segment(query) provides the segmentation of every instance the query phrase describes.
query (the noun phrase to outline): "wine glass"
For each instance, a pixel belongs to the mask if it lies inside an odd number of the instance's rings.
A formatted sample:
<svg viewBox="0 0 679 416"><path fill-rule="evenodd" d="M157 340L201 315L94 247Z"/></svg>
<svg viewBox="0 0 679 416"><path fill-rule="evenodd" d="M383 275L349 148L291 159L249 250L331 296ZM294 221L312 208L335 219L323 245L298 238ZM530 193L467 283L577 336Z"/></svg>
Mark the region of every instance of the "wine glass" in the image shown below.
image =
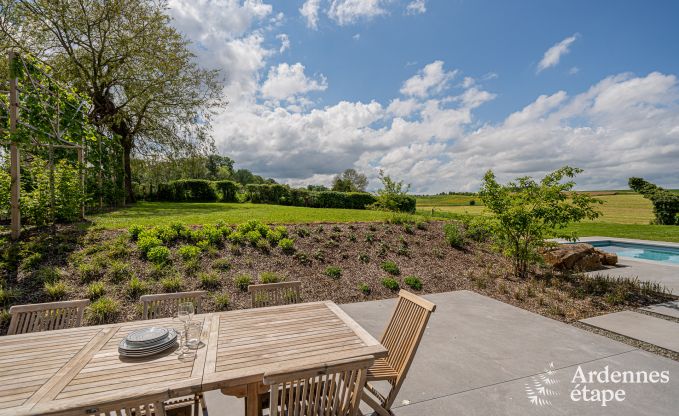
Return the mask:
<svg viewBox="0 0 679 416"><path fill-rule="evenodd" d="M180 358L186 356L188 352L187 338L188 334L188 325L194 312L194 306L192 302L179 303L178 307L177 318L184 323L183 335L180 350Z"/></svg>

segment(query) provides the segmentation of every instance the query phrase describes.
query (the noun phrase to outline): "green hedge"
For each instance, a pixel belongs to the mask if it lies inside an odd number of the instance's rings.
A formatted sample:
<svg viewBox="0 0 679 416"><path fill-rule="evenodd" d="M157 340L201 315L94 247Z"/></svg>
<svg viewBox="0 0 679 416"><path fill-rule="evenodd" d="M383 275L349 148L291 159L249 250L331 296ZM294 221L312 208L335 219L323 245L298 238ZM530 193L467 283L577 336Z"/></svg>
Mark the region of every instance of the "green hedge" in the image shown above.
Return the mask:
<svg viewBox="0 0 679 416"><path fill-rule="evenodd" d="M237 202L237 193L240 189L240 185L235 182L227 180L223 180L214 182L215 187L219 194L219 200L222 202Z"/></svg>
<svg viewBox="0 0 679 416"><path fill-rule="evenodd" d="M190 179L184 179L170 182L159 185L157 193L157 199L163 201L188 202L213 202L217 201L217 194L212 182L208 180Z"/></svg>

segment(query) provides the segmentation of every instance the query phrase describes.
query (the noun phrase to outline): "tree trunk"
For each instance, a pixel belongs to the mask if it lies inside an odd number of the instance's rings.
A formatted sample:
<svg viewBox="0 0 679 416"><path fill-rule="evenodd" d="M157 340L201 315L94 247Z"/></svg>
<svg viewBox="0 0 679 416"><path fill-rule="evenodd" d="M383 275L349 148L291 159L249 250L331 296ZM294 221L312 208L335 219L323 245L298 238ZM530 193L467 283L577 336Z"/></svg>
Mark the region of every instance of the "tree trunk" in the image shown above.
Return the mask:
<svg viewBox="0 0 679 416"><path fill-rule="evenodd" d="M132 185L131 168L131 153L133 142L132 138L128 136L121 137L121 142L123 149L124 178L124 184L126 195L126 200L131 203L135 202L135 197Z"/></svg>

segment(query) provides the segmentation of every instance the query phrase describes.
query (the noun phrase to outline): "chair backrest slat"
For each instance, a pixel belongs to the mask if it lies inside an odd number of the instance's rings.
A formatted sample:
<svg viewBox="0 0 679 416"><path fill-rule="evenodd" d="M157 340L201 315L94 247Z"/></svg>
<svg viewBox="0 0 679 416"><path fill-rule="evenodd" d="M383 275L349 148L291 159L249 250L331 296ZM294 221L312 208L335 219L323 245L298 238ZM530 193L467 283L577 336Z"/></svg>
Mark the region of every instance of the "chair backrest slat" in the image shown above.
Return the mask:
<svg viewBox="0 0 679 416"><path fill-rule="evenodd" d="M82 414L88 416L167 416L162 400L151 400L153 399L141 403L135 402L122 402L93 406L89 409L85 409Z"/></svg>
<svg viewBox="0 0 679 416"><path fill-rule="evenodd" d="M390 321L383 335L381 343L390 352L386 359L389 364L398 374L396 384L405 376L420 342L430 316L435 309L435 304L401 289L397 304Z"/></svg>
<svg viewBox="0 0 679 416"><path fill-rule="evenodd" d="M8 335L56 330L77 327L81 326L85 308L90 304L89 300L77 300L36 304L18 305L12 306L9 311L11 318L10 324L8 330Z"/></svg>
<svg viewBox="0 0 679 416"><path fill-rule="evenodd" d="M202 313L202 299L207 293L207 291L192 291L190 292L182 292L162 294L143 295L139 298L143 305L143 314L142 319L152 319L175 316L179 304L185 302L193 302L196 314Z"/></svg>
<svg viewBox="0 0 679 416"><path fill-rule="evenodd" d="M261 307L282 305L299 303L301 299L301 281L293 281L289 282L284 282L264 284L252 285L247 286L251 297L251 307L256 308Z"/></svg>
<svg viewBox="0 0 679 416"><path fill-rule="evenodd" d="M265 374L263 383L270 386L270 416L292 415L307 416L354 416L358 414L359 404L366 379L367 369L374 361L374 357L366 356L353 359L333 362L319 367L295 369Z"/></svg>

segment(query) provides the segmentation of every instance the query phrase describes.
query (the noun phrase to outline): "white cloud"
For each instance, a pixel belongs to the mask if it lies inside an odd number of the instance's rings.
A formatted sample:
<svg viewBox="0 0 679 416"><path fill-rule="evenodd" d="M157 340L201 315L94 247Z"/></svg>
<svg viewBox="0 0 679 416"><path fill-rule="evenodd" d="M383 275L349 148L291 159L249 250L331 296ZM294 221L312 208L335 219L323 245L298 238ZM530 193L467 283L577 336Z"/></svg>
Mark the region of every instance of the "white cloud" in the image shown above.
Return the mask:
<svg viewBox="0 0 679 416"><path fill-rule="evenodd" d="M571 44L580 36L577 33L573 35L568 37L549 48L544 54L543 58L541 60L538 64L537 71L538 73L548 68L556 66L559 62L562 56L569 53Z"/></svg>
<svg viewBox="0 0 679 416"><path fill-rule="evenodd" d="M320 6L320 0L306 0L305 2L299 10L301 15L306 19L307 26L313 29L317 29L318 25L318 18Z"/></svg>
<svg viewBox="0 0 679 416"><path fill-rule="evenodd" d="M402 100L398 98L392 100L387 108L387 112L388 112L398 117L406 117L412 114L422 106L421 103L414 99Z"/></svg>
<svg viewBox="0 0 679 416"><path fill-rule="evenodd" d="M386 0L333 0L327 13L329 17L340 25L346 25L355 23L361 19L369 20L377 16L388 13L384 7Z"/></svg>
<svg viewBox="0 0 679 416"><path fill-rule="evenodd" d="M568 71L570 75L574 75L578 73L581 70L576 66L572 67Z"/></svg>
<svg viewBox="0 0 679 416"><path fill-rule="evenodd" d="M357 33L353 35L352 38L356 41L360 40L361 35L359 34L361 33Z"/></svg>
<svg viewBox="0 0 679 416"><path fill-rule="evenodd" d="M289 38L287 34L281 33L276 36L276 37L279 41L280 39L281 45L279 49L279 53L283 53L286 50L290 48L290 42Z"/></svg>
<svg viewBox="0 0 679 416"><path fill-rule="evenodd" d="M277 66L270 68L268 75L261 87L261 93L264 98L278 100L290 100L297 96L305 94L314 91L324 91L327 87L327 83L325 77L321 74L318 79L313 79L306 76L304 72L305 68L301 63L297 63L290 65L287 63L282 63Z"/></svg>
<svg viewBox="0 0 679 416"><path fill-rule="evenodd" d="M447 88L449 81L456 75L457 71L445 71L443 67L445 62L438 60L427 65L414 76L404 82L400 92L405 95L424 97L432 93L436 94L440 93Z"/></svg>
<svg viewBox="0 0 679 416"><path fill-rule="evenodd" d="M426 7L425 0L414 0L407 5L406 9L406 13L409 14L422 14L426 12Z"/></svg>

